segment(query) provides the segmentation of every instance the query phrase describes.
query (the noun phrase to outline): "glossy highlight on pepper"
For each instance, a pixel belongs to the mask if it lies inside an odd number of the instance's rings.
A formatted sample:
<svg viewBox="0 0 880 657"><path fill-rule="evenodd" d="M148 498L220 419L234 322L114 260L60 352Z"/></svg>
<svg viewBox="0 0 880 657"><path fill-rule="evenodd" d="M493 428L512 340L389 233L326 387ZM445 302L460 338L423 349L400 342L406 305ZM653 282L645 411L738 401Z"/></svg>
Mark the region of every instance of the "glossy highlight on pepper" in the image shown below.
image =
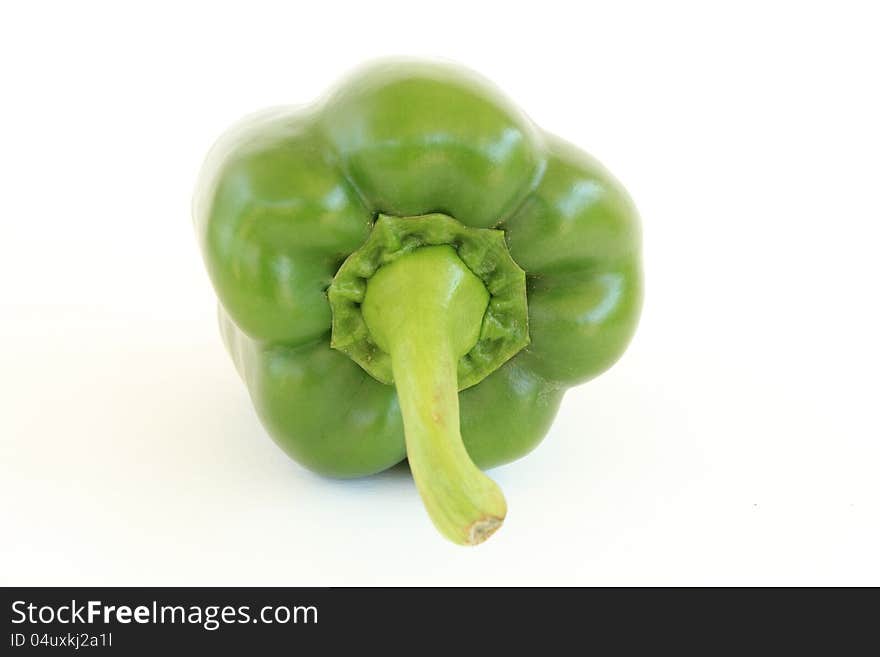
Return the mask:
<svg viewBox="0 0 880 657"><path fill-rule="evenodd" d="M620 184L592 158L556 137L541 131L484 79L452 65L395 59L362 68L311 109L279 108L260 113L232 128L211 150L201 174L194 205L195 222L208 272L217 293L222 334L262 421L276 442L292 457L311 470L337 477L357 477L377 473L407 458L430 518L444 536L460 544L479 543L501 526L507 507L499 488L480 470L515 460L534 448L547 432L565 389L601 374L621 356L636 328L642 297L639 220L632 203Z"/></svg>

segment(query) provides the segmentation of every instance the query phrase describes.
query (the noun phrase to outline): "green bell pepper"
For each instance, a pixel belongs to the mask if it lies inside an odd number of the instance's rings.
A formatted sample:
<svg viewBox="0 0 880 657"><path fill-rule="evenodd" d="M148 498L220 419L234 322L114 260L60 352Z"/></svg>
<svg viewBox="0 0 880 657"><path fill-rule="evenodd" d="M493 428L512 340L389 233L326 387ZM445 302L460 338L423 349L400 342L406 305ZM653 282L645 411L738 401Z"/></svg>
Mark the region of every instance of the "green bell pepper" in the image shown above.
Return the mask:
<svg viewBox="0 0 880 657"><path fill-rule="evenodd" d="M207 270L218 295L222 335L267 430L290 456L313 471L338 477L357 477L379 472L407 459L427 511L440 532L459 544L475 544L487 538L503 521L507 506L499 487L480 470L515 460L533 449L548 430L566 388L596 376L617 361L634 333L641 305L640 229L637 214L626 192L599 164L574 147L539 130L483 79L447 65L395 61L364 68L312 109L274 109L248 119L219 140L205 162L193 209Z"/></svg>

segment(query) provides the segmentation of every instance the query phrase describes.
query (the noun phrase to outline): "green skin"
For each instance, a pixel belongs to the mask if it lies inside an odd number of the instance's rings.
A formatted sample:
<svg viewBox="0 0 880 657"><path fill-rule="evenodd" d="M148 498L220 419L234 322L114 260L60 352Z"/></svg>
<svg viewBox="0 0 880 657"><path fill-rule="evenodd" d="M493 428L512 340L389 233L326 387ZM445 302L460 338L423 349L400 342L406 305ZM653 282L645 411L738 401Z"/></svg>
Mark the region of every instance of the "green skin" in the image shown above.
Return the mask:
<svg viewBox="0 0 880 657"><path fill-rule="evenodd" d="M619 358L634 333L641 305L640 231L637 214L625 191L598 163L577 149L539 130L487 83L469 72L444 65L393 61L362 69L313 109L274 109L251 118L224 135L207 158L195 201L195 219L209 274L219 297L222 335L267 430L290 456L313 471L337 477L359 477L384 470L407 458L428 513L442 534L459 544L480 543L501 525L507 508L499 488L480 470L515 460L533 449L547 432L565 389L601 374Z"/></svg>

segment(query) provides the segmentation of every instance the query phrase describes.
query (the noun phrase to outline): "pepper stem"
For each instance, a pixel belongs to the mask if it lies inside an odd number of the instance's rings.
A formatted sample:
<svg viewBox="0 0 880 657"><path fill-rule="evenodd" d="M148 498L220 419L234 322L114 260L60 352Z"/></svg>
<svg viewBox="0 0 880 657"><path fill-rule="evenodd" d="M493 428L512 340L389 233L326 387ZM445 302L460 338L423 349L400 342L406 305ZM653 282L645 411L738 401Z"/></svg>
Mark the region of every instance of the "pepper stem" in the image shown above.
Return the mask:
<svg viewBox="0 0 880 657"><path fill-rule="evenodd" d="M419 248L382 267L369 279L362 309L364 319L377 345L391 355L392 370L403 417L408 460L415 482L428 513L438 530L455 543L471 545L484 541L501 526L506 514L506 503L500 488L473 464L463 444L460 432L457 363L477 342L490 295L481 280L469 270L450 246L431 246Z"/></svg>

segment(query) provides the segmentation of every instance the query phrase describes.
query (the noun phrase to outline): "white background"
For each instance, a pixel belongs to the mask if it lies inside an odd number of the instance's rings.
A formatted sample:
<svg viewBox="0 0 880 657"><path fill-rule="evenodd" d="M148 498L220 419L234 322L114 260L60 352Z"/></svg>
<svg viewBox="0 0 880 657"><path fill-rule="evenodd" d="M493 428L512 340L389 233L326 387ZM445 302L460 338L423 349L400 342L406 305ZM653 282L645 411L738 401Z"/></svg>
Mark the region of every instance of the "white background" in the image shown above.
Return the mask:
<svg viewBox="0 0 880 657"><path fill-rule="evenodd" d="M142 3L3 3L0 25L0 584L358 585L373 584L880 584L880 424L878 418L880 155L880 22L870 3L483 2L372 2L352 3ZM431 527L405 468L354 483L321 479L286 458L263 431L217 335L213 291L203 269L189 214L194 181L206 149L232 121L263 106L311 101L364 59L391 54L442 56L466 64L493 80L538 123L596 155L627 185L644 219L647 297L639 333L624 358L603 377L569 392L549 435L531 456L493 472L511 507L505 527L487 543L469 550L446 543Z"/></svg>

